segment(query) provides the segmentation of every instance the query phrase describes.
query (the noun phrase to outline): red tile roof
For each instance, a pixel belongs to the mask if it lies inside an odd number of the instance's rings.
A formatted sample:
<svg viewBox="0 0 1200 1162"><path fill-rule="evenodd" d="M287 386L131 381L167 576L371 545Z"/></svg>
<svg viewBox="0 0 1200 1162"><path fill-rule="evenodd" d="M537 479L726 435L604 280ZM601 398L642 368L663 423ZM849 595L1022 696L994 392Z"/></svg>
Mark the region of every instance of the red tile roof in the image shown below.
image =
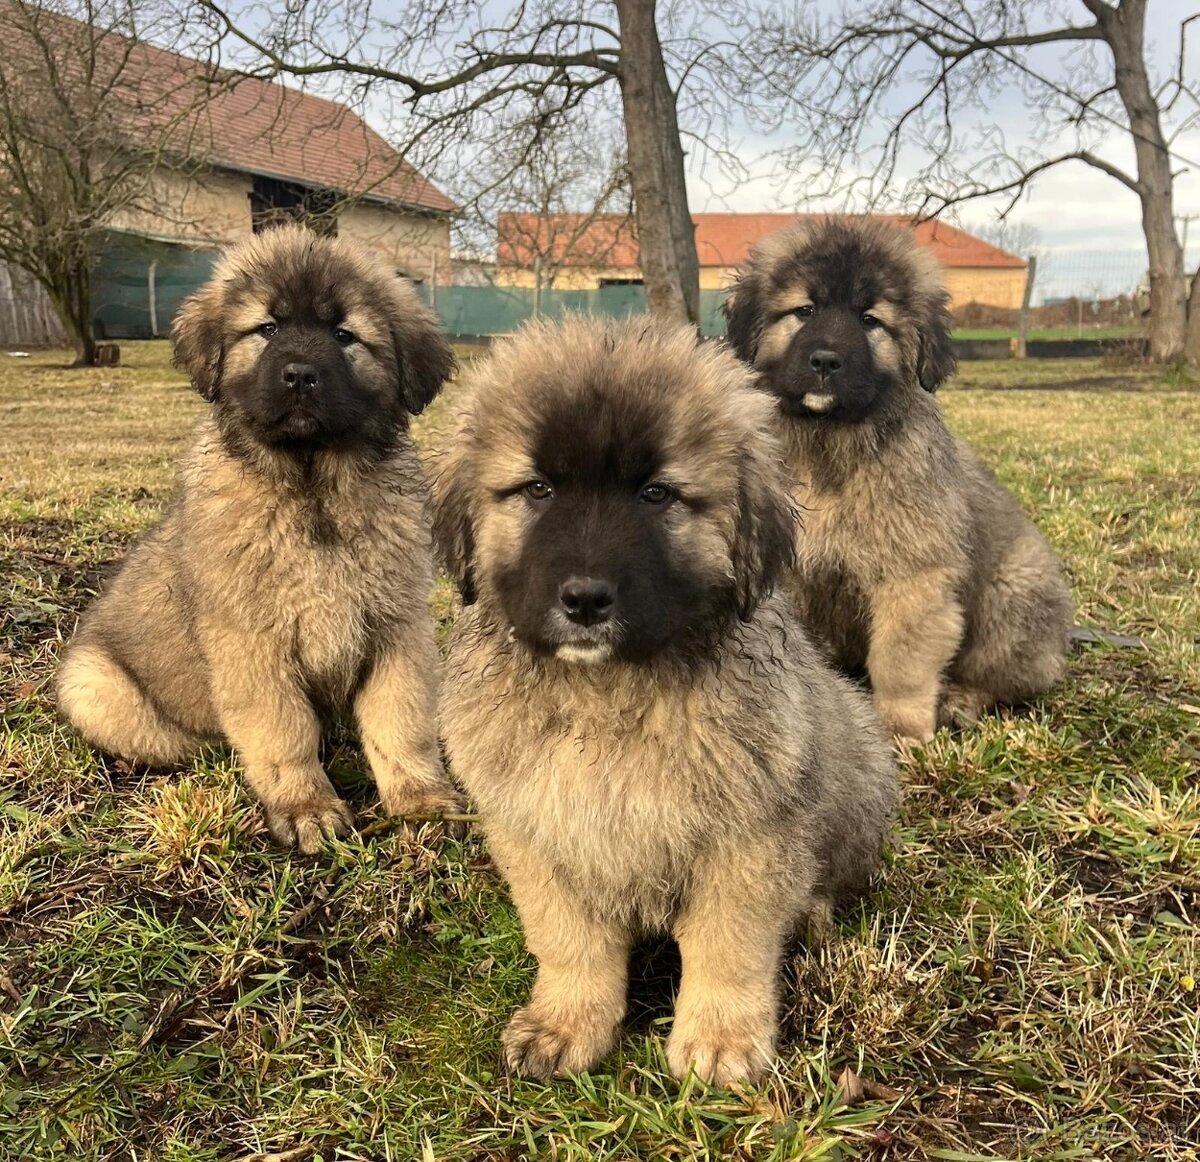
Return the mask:
<svg viewBox="0 0 1200 1162"><path fill-rule="evenodd" d="M60 69L82 79L80 65L93 58L101 75L87 96L108 87L109 117L134 144L167 144L174 152L217 168L276 178L437 213L455 213L459 207L407 162L351 109L336 102L272 82L214 69L193 59L111 33L98 33L104 40L98 48L84 47L92 32L80 22L46 10L28 9L4 20L4 35L20 41L22 22L38 21L42 38L57 44ZM36 68L46 68L32 37L24 46L16 46Z"/></svg>
<svg viewBox="0 0 1200 1162"><path fill-rule="evenodd" d="M549 215L503 213L498 216L498 266L532 267L534 254L542 254L544 260L560 266L625 269L639 266L635 222L624 215L602 215L581 228L584 215ZM699 213L693 215L700 267L736 267L745 261L753 245L766 236L809 215L770 213ZM914 226L918 240L932 249L944 267L1023 269L1026 261L943 222L925 221ZM872 215L909 226L913 219L897 215Z"/></svg>

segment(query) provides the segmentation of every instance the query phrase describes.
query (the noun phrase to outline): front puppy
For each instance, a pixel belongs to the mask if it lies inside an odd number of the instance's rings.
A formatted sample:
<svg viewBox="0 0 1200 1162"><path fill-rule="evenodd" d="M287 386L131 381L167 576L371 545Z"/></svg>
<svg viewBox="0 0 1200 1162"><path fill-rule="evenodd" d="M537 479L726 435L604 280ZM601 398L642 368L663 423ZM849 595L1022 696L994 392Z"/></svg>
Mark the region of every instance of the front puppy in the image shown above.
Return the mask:
<svg viewBox="0 0 1200 1162"><path fill-rule="evenodd" d="M761 373L761 385L773 397L798 500L806 514L793 590L806 624L844 670L868 675L886 728L898 736L927 741L941 722L975 718L992 703L1018 703L1048 688L1063 674L1073 611L1059 563L1046 541L967 446L954 440L932 394L954 368L947 294L936 262L907 229L865 220L831 219L787 229L767 239L753 252L726 305L729 339L738 354Z"/></svg>
<svg viewBox="0 0 1200 1162"><path fill-rule="evenodd" d="M476 371L459 431L434 481L435 532L466 605L453 634L441 719L451 763L479 805L491 852L509 883L539 970L531 1001L513 1017L502 1038L508 1068L536 1078L590 1069L613 1047L625 1010L627 961L633 941L652 932L670 932L682 951L683 976L667 1053L672 1071L720 1083L758 1076L773 1059L777 976L785 942L799 923L827 924L835 900L861 890L878 862L883 834L898 793L888 748L865 698L821 664L786 604L767 594L792 559L795 517L770 427L770 405L735 358L714 344L698 348L693 331L640 320L612 324L578 319L559 326L535 326L500 344Z"/></svg>
<svg viewBox="0 0 1200 1162"><path fill-rule="evenodd" d="M224 255L208 284L184 303L174 328L176 362L213 407L181 469L176 496L161 522L135 546L103 596L86 612L57 680L60 710L95 745L127 758L157 764L184 760L206 741L226 739L237 749L275 839L312 853L325 837L347 834L353 817L326 777L318 756L321 710L353 709L385 809L392 813L437 811L457 803L439 763L435 718L436 651L428 602L431 571L425 485L407 430L408 418L432 399L454 367L447 341L411 289L362 250L294 226L260 235Z"/></svg>

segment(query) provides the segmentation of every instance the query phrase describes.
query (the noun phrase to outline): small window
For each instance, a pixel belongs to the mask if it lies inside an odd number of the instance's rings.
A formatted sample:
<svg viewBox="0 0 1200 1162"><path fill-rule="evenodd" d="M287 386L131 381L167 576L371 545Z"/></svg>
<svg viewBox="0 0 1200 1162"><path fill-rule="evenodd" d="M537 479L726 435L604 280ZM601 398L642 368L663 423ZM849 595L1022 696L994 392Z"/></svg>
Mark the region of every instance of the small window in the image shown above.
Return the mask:
<svg viewBox="0 0 1200 1162"><path fill-rule="evenodd" d="M255 234L292 221L302 223L318 234L337 236L336 208L339 198L334 191L310 187L270 178L256 177L249 197L251 204L252 229Z"/></svg>

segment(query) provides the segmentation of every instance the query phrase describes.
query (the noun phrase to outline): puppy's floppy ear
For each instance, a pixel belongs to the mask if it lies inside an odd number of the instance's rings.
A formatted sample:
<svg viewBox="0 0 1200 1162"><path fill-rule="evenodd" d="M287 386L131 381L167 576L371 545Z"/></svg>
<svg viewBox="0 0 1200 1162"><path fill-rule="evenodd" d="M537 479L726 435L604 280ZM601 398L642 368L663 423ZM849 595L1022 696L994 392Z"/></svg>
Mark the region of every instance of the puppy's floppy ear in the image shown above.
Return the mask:
<svg viewBox="0 0 1200 1162"><path fill-rule="evenodd" d="M733 567L738 615L744 621L748 621L759 603L772 589L782 574L793 566L795 561L798 514L791 500L776 443L763 432L756 444L744 451L740 462L736 520L731 555Z"/></svg>
<svg viewBox="0 0 1200 1162"><path fill-rule="evenodd" d="M172 325L173 365L187 374L193 387L209 402L217 398L224 371L224 341L222 324L223 306L220 286L210 283L188 297L182 305Z"/></svg>
<svg viewBox="0 0 1200 1162"><path fill-rule="evenodd" d="M957 360L951 339L952 323L948 296L943 291L929 306L918 335L917 374L921 387L928 392L934 392L955 371Z"/></svg>
<svg viewBox="0 0 1200 1162"><path fill-rule="evenodd" d="M471 475L468 457L464 450L469 434L464 430L460 430L451 449L441 457L432 474L431 486L433 506L433 536L438 553L460 593L464 605L473 604L477 597L474 576L475 539L471 503Z"/></svg>
<svg viewBox="0 0 1200 1162"><path fill-rule="evenodd" d="M747 270L741 273L728 292L722 308L726 319L726 338L736 354L746 363L752 364L756 356L763 328L763 320L760 308L760 280L753 271Z"/></svg>
<svg viewBox="0 0 1200 1162"><path fill-rule="evenodd" d="M443 385L455 372L457 364L449 343L442 331L437 316L422 304L413 291L406 286L395 296L397 300L391 325L391 333L397 368L399 391L406 410L416 416L437 396Z"/></svg>

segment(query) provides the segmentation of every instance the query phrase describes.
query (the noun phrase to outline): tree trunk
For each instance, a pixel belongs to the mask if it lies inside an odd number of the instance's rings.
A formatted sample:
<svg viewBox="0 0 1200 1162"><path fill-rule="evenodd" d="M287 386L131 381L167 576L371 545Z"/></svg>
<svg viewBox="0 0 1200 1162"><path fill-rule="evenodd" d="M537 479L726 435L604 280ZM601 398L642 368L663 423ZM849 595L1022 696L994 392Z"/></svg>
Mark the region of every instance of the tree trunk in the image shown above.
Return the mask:
<svg viewBox="0 0 1200 1162"><path fill-rule="evenodd" d="M635 202L641 268L650 313L697 325L699 321L699 270L694 231L687 200L683 152L678 127L675 95L670 86L655 23L655 0L616 0L621 39L620 84L627 144L630 180Z"/></svg>
<svg viewBox="0 0 1200 1162"><path fill-rule="evenodd" d="M1161 126L1159 109L1150 86L1145 60L1144 45L1146 0L1122 0L1118 7L1089 3L1114 56L1116 89L1127 113L1136 156L1143 225L1149 260L1150 302L1150 354L1153 359L1167 363L1178 362L1184 354L1186 312L1183 255L1174 221L1172 172L1169 149Z"/></svg>
<svg viewBox="0 0 1200 1162"><path fill-rule="evenodd" d="M1200 366L1200 269L1193 276L1187 304L1187 313L1185 347L1185 357L1194 366Z"/></svg>

